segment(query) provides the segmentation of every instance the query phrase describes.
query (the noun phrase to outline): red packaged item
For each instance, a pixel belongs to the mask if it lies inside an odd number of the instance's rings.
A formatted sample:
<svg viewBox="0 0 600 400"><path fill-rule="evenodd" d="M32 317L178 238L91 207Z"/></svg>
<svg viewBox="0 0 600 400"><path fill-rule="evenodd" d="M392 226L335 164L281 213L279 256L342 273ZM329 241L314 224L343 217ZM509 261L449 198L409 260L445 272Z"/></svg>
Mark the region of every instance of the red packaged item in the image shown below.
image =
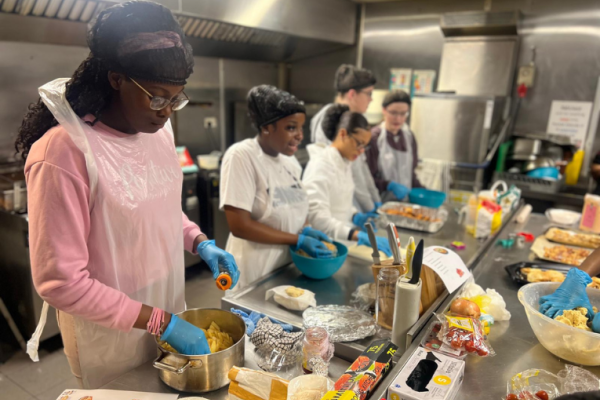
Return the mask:
<svg viewBox="0 0 600 400"><path fill-rule="evenodd" d="M391 368L392 358L398 348L388 340L378 340L371 343L367 348L352 364L345 372L335 383L334 390L326 393L321 400L366 400L370 394Z"/></svg>
<svg viewBox="0 0 600 400"><path fill-rule="evenodd" d="M495 352L485 339L484 329L480 320L470 317L443 315L445 314L435 314L442 325L442 328L437 337L445 344L456 350L463 350L472 355L476 355L482 357L494 356Z"/></svg>
<svg viewBox="0 0 600 400"><path fill-rule="evenodd" d="M507 393L506 400L550 400L555 399L561 395L558 389L560 382L557 376L547 371L539 369L529 369L513 376L507 384Z"/></svg>

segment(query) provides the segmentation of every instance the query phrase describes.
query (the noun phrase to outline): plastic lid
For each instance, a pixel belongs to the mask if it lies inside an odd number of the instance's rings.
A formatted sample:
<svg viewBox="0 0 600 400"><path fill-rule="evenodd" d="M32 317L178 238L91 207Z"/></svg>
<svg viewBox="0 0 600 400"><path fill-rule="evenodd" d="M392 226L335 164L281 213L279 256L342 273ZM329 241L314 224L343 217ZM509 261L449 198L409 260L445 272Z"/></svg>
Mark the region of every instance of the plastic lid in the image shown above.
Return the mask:
<svg viewBox="0 0 600 400"><path fill-rule="evenodd" d="M218 277L216 281L216 283L217 287L221 290L227 290L231 287L232 281L232 280L229 274L225 273L221 273Z"/></svg>

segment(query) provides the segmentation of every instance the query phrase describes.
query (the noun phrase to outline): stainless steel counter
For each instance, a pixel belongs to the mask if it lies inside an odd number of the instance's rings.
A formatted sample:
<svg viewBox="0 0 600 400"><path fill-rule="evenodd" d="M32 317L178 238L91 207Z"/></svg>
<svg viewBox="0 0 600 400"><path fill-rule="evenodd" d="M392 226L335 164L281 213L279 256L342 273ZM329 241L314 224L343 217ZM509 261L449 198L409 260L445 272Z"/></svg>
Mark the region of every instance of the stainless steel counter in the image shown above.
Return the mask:
<svg viewBox="0 0 600 400"><path fill-rule="evenodd" d="M178 393L180 398L184 398L190 396L200 396L210 400L228 400L228 386L213 392L200 394L186 393L179 392L169 387L160 380L158 374L158 370L153 367L152 362L149 362L123 375L101 388L104 389L160 393ZM339 358L335 357L330 361L329 375L332 380L337 380L344 372L349 367L350 363ZM246 338L245 359L244 367L257 370L261 370L254 360L254 347Z"/></svg>
<svg viewBox="0 0 600 400"><path fill-rule="evenodd" d="M493 288L502 295L512 316L510 321L495 323L489 335L490 343L498 355L490 358L467 357L464 383L458 398L463 399L499 399L506 395L506 383L513 375L530 368L539 368L555 373L564 368L565 362L560 360L540 345L529 324L523 307L518 300L517 293L519 286L512 281L504 269L506 265L534 259L530 254L530 245L526 245L523 249L514 248L506 249L495 245L474 269L475 282L484 288ZM512 223L500 234L500 239L508 238L508 233L525 231L533 233L536 237L542 234L549 226L549 221L541 214L532 214L523 226ZM600 367L586 368L600 377Z"/></svg>
<svg viewBox="0 0 600 400"><path fill-rule="evenodd" d="M349 304L352 294L358 286L374 281L369 263L349 256L340 270L331 278L324 280L313 280L306 277L292 264L285 266L248 287L241 292L222 299L222 309L228 309L232 307L247 310L260 312L282 321L300 327L303 321L301 312L291 311L280 306L272 300L265 301L265 294L269 289L283 285L292 285L312 291L316 294L317 304L322 305L332 304L341 305ZM456 212L449 210L449 218L444 227L438 233L432 234L398 229L402 244L407 244L409 236L413 236L417 242L423 238L427 247L435 245L449 247L452 241L463 241L467 249L457 252L470 269L479 260L490 244L494 242L494 237L484 241L478 240L466 233L465 228L459 225ZM349 361L354 361L373 339L373 337L349 343L336 343L336 355ZM414 336L427 321L433 310L437 309L448 294L444 293L431 307L430 312L426 312L409 335ZM378 235L384 235L385 231L379 228Z"/></svg>

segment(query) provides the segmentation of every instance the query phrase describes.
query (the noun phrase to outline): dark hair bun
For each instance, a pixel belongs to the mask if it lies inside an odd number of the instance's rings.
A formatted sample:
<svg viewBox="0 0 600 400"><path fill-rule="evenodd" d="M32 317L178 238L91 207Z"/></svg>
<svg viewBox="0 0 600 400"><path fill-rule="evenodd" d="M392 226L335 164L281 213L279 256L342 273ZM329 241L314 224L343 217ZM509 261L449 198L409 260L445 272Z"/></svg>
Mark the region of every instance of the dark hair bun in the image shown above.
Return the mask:
<svg viewBox="0 0 600 400"><path fill-rule="evenodd" d="M330 140L333 141L337 135L339 125L343 115L347 112L351 112L348 106L343 104L333 104L327 109L326 113L322 122L322 128L326 137Z"/></svg>

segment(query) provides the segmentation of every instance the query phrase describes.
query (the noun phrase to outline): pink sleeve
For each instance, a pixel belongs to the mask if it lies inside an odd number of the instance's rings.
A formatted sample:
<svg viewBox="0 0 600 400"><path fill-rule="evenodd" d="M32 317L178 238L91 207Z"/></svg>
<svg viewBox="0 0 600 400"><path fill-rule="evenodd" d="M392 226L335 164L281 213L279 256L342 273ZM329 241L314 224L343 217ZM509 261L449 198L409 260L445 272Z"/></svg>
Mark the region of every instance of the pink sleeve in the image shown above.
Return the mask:
<svg viewBox="0 0 600 400"><path fill-rule="evenodd" d="M27 173L30 245L30 252L33 280L37 291L44 300L57 309L106 327L127 332L131 330L140 312L142 304L129 298L126 294L91 278L87 268L89 255L87 245L90 229L90 213L88 205L89 191L87 183L74 173L48 162L37 162L31 166Z"/></svg>
<svg viewBox="0 0 600 400"><path fill-rule="evenodd" d="M189 220L187 216L182 212L183 229L184 239L184 249L193 254L197 254L196 250L193 245L195 240L198 236L202 234L201 229L196 224Z"/></svg>

